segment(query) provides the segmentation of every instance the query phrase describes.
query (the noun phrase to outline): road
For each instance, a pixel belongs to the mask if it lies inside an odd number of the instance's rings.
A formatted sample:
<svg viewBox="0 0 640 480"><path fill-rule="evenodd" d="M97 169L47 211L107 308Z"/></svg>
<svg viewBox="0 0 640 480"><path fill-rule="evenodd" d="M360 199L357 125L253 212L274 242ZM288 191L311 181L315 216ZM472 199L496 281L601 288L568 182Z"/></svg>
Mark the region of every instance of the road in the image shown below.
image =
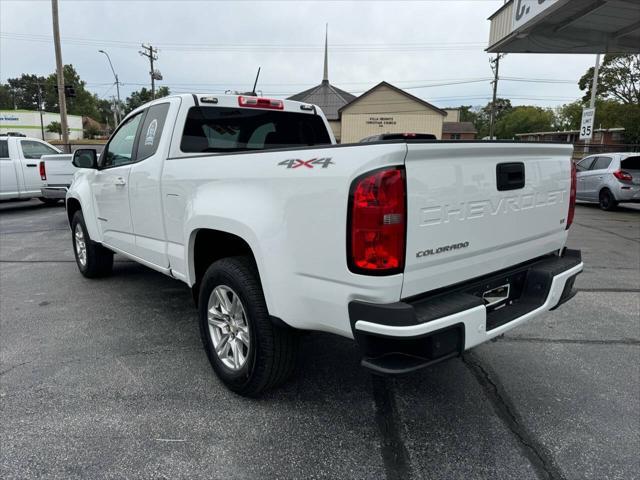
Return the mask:
<svg viewBox="0 0 640 480"><path fill-rule="evenodd" d="M587 204L578 206L568 246L582 249L586 267L576 284L580 291L572 303L460 357L406 377L387 379L374 377L359 367L358 353L352 341L321 333L304 335L298 373L282 388L253 401L230 394L214 376L201 346L195 309L187 286L117 256L113 277L87 281L76 270L63 208L31 202L0 203L0 478L168 478L283 479L314 478L365 479L453 479L464 478L573 479L638 478L640 441L640 210L634 207L607 213Z"/></svg>

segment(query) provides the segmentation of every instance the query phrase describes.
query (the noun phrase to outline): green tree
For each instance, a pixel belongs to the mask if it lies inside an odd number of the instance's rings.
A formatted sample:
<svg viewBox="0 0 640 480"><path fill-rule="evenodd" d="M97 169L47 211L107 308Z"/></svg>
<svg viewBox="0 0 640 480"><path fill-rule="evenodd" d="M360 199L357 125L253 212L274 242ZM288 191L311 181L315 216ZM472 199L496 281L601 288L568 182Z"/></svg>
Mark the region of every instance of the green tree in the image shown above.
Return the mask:
<svg viewBox="0 0 640 480"><path fill-rule="evenodd" d="M503 114L500 118L496 125L496 137L504 139L512 139L518 133L528 133L538 131L547 131L552 130L555 118L552 110L533 106L518 106Z"/></svg>
<svg viewBox="0 0 640 480"><path fill-rule="evenodd" d="M152 100L151 90L147 89L146 87L142 87L139 91L132 92L130 96L126 100L125 110L127 114L128 113L142 105ZM170 95L170 91L168 87L163 86L156 90L155 98L161 98Z"/></svg>
<svg viewBox="0 0 640 480"><path fill-rule="evenodd" d="M86 84L80 77L73 66L70 64L63 67L64 82L66 86L72 86L75 91L75 97L66 97L67 114L87 116L94 118L99 114L97 108L98 97L90 92L85 88ZM45 96L46 110L54 112L59 112L59 105L57 87L57 75L53 73L46 78L46 98Z"/></svg>
<svg viewBox="0 0 640 480"><path fill-rule="evenodd" d="M582 115L583 105L582 101L576 101L561 106L555 109L555 116L552 129L561 131L568 130L577 130L580 125Z"/></svg>
<svg viewBox="0 0 640 480"><path fill-rule="evenodd" d="M58 133L58 134L61 139L62 133L62 128L60 122L55 121L51 121L46 127L46 131L49 132L54 133Z"/></svg>
<svg viewBox="0 0 640 480"><path fill-rule="evenodd" d="M12 93L10 88L8 84L0 84L0 109L5 109L5 110L14 108L14 102Z"/></svg>
<svg viewBox="0 0 640 480"><path fill-rule="evenodd" d="M640 104L640 54L630 55L621 55L607 54L604 59L599 71L599 79L598 83L597 96L604 99L614 99L626 104ZM579 88L586 92L582 100L586 102L590 100L591 94L594 71L594 67L590 67L579 81Z"/></svg>
<svg viewBox="0 0 640 480"><path fill-rule="evenodd" d="M465 110L464 115L461 111L461 121L472 121L478 133L478 138L483 138L489 136L491 110L492 102L489 102L486 106L479 109L476 107L463 107ZM498 98L496 100L496 117L495 115L496 124L508 113L513 109L510 99Z"/></svg>
<svg viewBox="0 0 640 480"><path fill-rule="evenodd" d="M2 108L14 108L30 110L34 110L38 109L39 85L42 89L43 97L45 88L45 77L40 76L33 74L22 74L20 77L8 79L6 84L3 86L6 90L10 99L10 104Z"/></svg>

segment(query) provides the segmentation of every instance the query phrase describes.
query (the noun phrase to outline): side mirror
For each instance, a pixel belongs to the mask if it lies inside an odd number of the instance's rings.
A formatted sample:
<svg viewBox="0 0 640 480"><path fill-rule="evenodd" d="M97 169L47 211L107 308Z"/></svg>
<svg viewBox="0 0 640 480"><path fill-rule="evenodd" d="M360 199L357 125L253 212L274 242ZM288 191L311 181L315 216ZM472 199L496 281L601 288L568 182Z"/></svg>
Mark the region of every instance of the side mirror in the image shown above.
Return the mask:
<svg viewBox="0 0 640 480"><path fill-rule="evenodd" d="M97 158L97 151L94 149L79 149L74 152L73 157L72 163L76 168L98 169Z"/></svg>

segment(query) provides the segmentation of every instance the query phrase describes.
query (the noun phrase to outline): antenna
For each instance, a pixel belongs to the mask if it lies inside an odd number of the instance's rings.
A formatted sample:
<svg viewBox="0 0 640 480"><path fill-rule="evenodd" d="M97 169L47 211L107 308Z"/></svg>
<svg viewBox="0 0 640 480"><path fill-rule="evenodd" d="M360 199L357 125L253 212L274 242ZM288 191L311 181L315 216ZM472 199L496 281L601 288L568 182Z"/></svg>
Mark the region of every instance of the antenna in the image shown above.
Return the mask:
<svg viewBox="0 0 640 480"><path fill-rule="evenodd" d="M254 96L258 95L256 93L256 88L258 81L258 80L260 73L261 67L259 67L257 73L252 91L252 95Z"/></svg>

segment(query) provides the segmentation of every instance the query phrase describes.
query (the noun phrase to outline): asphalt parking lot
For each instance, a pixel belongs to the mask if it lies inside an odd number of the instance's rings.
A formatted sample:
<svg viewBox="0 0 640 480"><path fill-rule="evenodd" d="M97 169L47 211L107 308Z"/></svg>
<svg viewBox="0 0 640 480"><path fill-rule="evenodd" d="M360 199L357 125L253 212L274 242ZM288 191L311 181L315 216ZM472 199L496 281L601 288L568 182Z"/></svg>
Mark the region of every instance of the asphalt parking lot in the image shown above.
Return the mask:
<svg viewBox="0 0 640 480"><path fill-rule="evenodd" d="M577 282L579 292L573 302L461 357L406 377L391 379L375 378L360 368L356 348L350 341L325 334L310 334L304 337L299 370L289 383L259 400L246 400L227 391L213 374L200 343L195 309L187 286L117 256L113 277L100 280L85 280L76 269L63 207L45 207L37 201L0 203L0 478L247 478L434 479L481 478L622 479L639 478L640 463L640 209L628 206L606 213L593 206L579 205L568 245L582 249L586 268Z"/></svg>

